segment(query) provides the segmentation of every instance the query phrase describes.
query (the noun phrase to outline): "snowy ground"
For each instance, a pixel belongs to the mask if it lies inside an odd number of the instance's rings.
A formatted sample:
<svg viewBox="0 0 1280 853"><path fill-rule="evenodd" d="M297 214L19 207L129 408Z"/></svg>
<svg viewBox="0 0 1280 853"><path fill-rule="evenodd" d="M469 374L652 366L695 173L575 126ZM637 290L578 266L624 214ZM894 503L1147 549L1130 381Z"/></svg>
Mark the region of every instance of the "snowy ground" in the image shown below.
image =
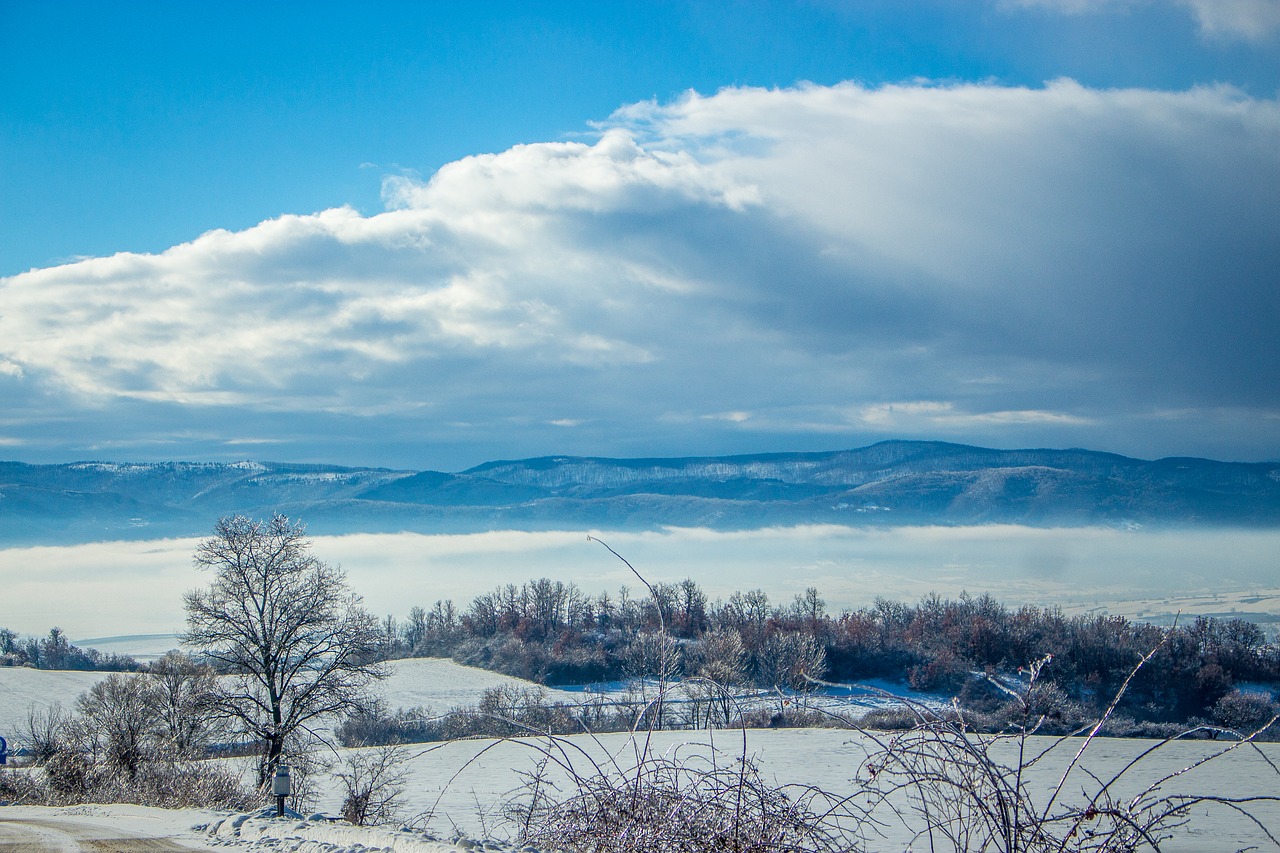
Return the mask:
<svg viewBox="0 0 1280 853"><path fill-rule="evenodd" d="M456 839L460 845L422 833L358 827L315 820L279 819L258 815L236 815L198 810L168 810L122 805L88 805L58 808L7 806L0 808L0 849L33 853L174 853L188 849L277 853L364 853L383 850L398 853L474 853L478 850L505 850L507 846L496 843L477 844L469 839Z"/></svg>
<svg viewBox="0 0 1280 853"><path fill-rule="evenodd" d="M374 691L390 709L423 707L429 714L442 714L456 707L474 705L486 690L497 687L538 688L535 683L476 668L462 666L447 659L422 658L393 661L388 665L389 677L375 685ZM107 674L95 672L46 671L20 667L0 667L0 734L13 744L24 727L30 708L41 710L57 702L66 710L73 709L78 696ZM856 714L893 702L871 692L836 688L808 700L811 707ZM580 703L589 698L585 688L545 688L548 702ZM782 701L777 696L744 694L738 697L741 704L770 707ZM619 682L601 686L598 692L610 698L623 698L627 693L627 685ZM874 686L902 696L906 686L877 682ZM133 644L120 642L115 645L130 654L140 646L136 640ZM912 694L910 698L936 703L945 699ZM672 690L672 701L680 704L683 695L678 688ZM159 648L164 642L150 641L146 648ZM649 693L655 692L656 686L648 685Z"/></svg>
<svg viewBox="0 0 1280 853"><path fill-rule="evenodd" d="M481 740L451 743L420 751L411 759L403 817L414 818L415 831L369 830L312 820L276 820L199 811L166 811L128 806L85 806L69 808L0 807L0 846L40 853L72 853L108 849L122 853L163 853L169 846L115 842L121 836L167 839L188 847L249 853L454 853L464 850L504 850L511 831L501 817L502 806L521 788L521 773L531 769L538 754L537 743ZM654 735L650 750L694 762L715 752L719 761L733 762L744 753L759 762L764 778L782 784L816 785L835 793L851 793L867 741L851 732L827 730L749 731L744 748L741 732L695 733L665 732ZM1277 793L1275 769L1266 763L1280 761L1280 745L1264 745L1265 758L1244 751L1194 769L1176 779L1176 790L1234 796ZM1277 850L1255 827L1233 813L1198 811L1164 850L1185 853L1215 853L1244 849ZM1146 760L1124 790L1129 795L1156 778L1189 767L1222 744L1198 741L1171 744ZM1153 742L1103 738L1087 752L1087 771L1105 778ZM611 755L625 768L639 747L625 735L607 735L597 738L573 737L569 751L579 747L596 762L608 762ZM1041 792L1053 787L1076 743L1033 770L1030 783ZM901 826L889 824L882 835L868 838L866 848L875 851L907 851L907 836ZM317 807L332 814L341 799L336 781L328 779ZM1253 809L1272 827L1280 826L1280 809L1270 805ZM40 836L44 847L12 842L13 833L23 831ZM1090 783L1082 773L1067 787L1070 793ZM471 841L484 832L495 838L483 844ZM1046 746L1048 739L1032 739L1035 748Z"/></svg>
<svg viewBox="0 0 1280 853"><path fill-rule="evenodd" d="M408 782L401 816L444 840L458 833L509 840L512 831L504 821L504 807L519 795L524 777L539 756L538 741L473 740L408 747ZM866 743L852 732L828 729L753 730L744 735L740 732L664 732L653 735L652 750L698 762L715 753L720 761L732 761L744 754L758 761L765 779L782 784L812 785L837 794L850 794ZM425 706L434 712L474 703L487 688L506 685L526 687L529 683L435 658L393 662L390 677L378 686L389 708ZM47 672L21 668L0 668L0 733L12 741L31 704L43 705L58 701L68 708L102 673ZM256 849L268 853L356 853L356 842L367 848L393 847L401 853L435 853L453 848L439 845L417 848L424 839L406 833L368 837L358 842L330 827L307 826L305 842L295 824L252 824ZM59 816L92 822L106 821L129 832L173 836L184 844L244 845L249 839L226 832L212 840L191 832L189 826L221 819L204 813L172 813L121 807L83 807L79 810L55 810ZM1280 793L1280 777L1256 755L1240 752L1180 777L1181 790L1230 796ZM1254 844L1273 850L1253 826L1228 812L1200 815L1166 849L1185 853L1236 850ZM1198 741L1169 745L1144 764L1134 783L1188 767L1221 744ZM625 768L638 747L624 734L610 734L592 738L578 736L566 741L601 763L615 760ZM1089 750L1087 768L1100 775L1111 772L1151 742L1121 739L1098 739ZM320 793L312 807L333 815L341 809L341 783L330 774L318 777ZM904 850L905 838L899 828L869 847L874 850ZM1052 759L1036 772L1045 790L1058 780ZM819 698L815 702L883 703L883 698L860 696ZM1280 827L1280 809L1270 805L1258 809L1271 827ZM551 700L581 701L582 691L548 691ZM323 752L339 772L349 751ZM0 808L0 823L27 813L27 809ZM1280 763L1280 744L1261 747L1272 762ZM1083 775L1068 790L1076 791L1089 780Z"/></svg>
<svg viewBox="0 0 1280 853"><path fill-rule="evenodd" d="M462 666L445 659L411 659L392 662L388 668L391 676L375 685L375 692L380 695L391 709L424 707L433 713L443 713L457 706L475 704L486 689L503 686L538 687L534 683L471 667ZM66 709L72 709L78 696L108 674L99 672L46 671L22 667L0 667L0 734L13 742L15 736L24 727L30 707L41 709L58 702ZM582 695L548 689L549 700L577 701Z"/></svg>
<svg viewBox="0 0 1280 853"><path fill-rule="evenodd" d="M524 774L533 769L539 753L537 741L479 741L453 742L417 751L411 760L404 814L443 835L457 830L506 838L511 830L502 817L503 806L520 793ZM757 761L765 778L783 785L812 785L837 794L853 794L860 760L864 757L868 741L854 733L835 729L751 730L746 737L745 753ZM1280 779L1266 761L1280 762L1280 744L1266 744L1263 756L1241 751L1192 770L1178 779L1171 790L1232 796L1273 795L1280 791ZM1190 822L1163 850L1202 853L1233 851L1259 844L1260 849L1279 849L1252 825L1233 812L1198 810ZM650 748L656 753L678 756L686 762L717 753L721 762L732 762L745 752L742 732L714 732L663 732L654 735ZM1223 744L1196 741L1172 743L1145 760L1121 790L1130 795L1166 774L1186 768ZM1099 739L1089 748L1083 768L1105 778L1154 742L1132 739ZM626 734L612 734L595 737L576 736L568 740L570 754L579 747L596 761L607 764L612 758L625 768L638 747ZM1030 779L1045 792L1055 784L1079 741L1073 741L1036 768ZM871 850L905 850L908 840L901 826L889 826L868 845ZM330 784L318 803L323 810L337 810L341 798L338 786ZM1280 828L1280 807L1265 804L1254 809L1271 827ZM1078 769L1066 789L1071 794L1090 784L1086 775ZM1034 747L1045 748L1050 739L1034 738ZM1014 759L1010 749L1004 760Z"/></svg>
<svg viewBox="0 0 1280 853"><path fill-rule="evenodd" d="M0 667L0 735L7 739L11 747L15 745L18 735L25 727L29 710L33 708L40 711L56 703L68 709L72 708L77 697L107 674L99 672L56 671L37 670L25 667Z"/></svg>
<svg viewBox="0 0 1280 853"><path fill-rule="evenodd" d="M535 683L478 668L463 666L443 658L416 658L393 661L388 664L389 677L376 685L375 691L391 709L423 707L434 713L442 713L456 707L475 704L486 690L499 687L538 688ZM580 694L545 687L549 701L575 702L582 698Z"/></svg>

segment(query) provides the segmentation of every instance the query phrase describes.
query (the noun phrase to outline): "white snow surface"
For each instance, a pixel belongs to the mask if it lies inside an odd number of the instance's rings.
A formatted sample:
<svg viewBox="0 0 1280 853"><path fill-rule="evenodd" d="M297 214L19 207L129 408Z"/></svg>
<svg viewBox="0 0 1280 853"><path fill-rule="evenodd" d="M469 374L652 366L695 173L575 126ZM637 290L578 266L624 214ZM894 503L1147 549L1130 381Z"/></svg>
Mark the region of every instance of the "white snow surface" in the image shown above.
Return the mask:
<svg viewBox="0 0 1280 853"><path fill-rule="evenodd" d="M358 828L317 817L274 819L266 811L245 815L195 810L164 810L122 805L54 808L0 806L0 820L65 821L154 838L168 838L190 848L255 853L443 853L509 850L510 827L502 825L501 806L519 792L522 774L533 768L540 742L473 740L413 748L402 815L419 828L414 830ZM663 732L652 735L651 752L697 762L716 752L716 761L733 761L745 754L758 762L764 779L783 785L813 785L835 793L851 793L867 740L847 730L796 730L748 731L745 746L741 732ZM1174 782L1178 789L1233 797L1275 793L1275 775L1264 765L1280 760L1280 744L1263 744L1261 755L1244 750L1192 770ZM1230 812L1196 809L1190 820L1163 849L1180 853L1214 853L1244 849L1277 850L1253 825ZM1156 752L1124 788L1130 794L1156 777L1189 767L1223 744L1194 741L1173 743ZM627 734L572 737L569 751L582 757L583 770L614 755L623 768L640 746ZM1089 772L1105 778L1153 742L1133 739L1099 739L1089 749L1085 765ZM1033 772L1030 782L1038 790L1049 791L1074 747L1074 743ZM899 828L887 827L886 836L868 840L871 851L905 851L910 843ZM317 808L334 815L342 797L337 780L325 776ZM1272 828L1280 826L1280 808L1270 805L1253 809ZM1044 747L1048 739L1034 738L1033 747ZM1088 786L1082 774L1075 784Z"/></svg>
<svg viewBox="0 0 1280 853"><path fill-rule="evenodd" d="M26 667L0 667L0 735L7 739L11 748L16 746L17 735L25 728L29 712L33 707L38 713L54 704L60 704L64 709L71 710L78 696L107 675L102 672L63 671L38 670Z"/></svg>
<svg viewBox="0 0 1280 853"><path fill-rule="evenodd" d="M455 707L476 704L486 689L504 686L537 688L535 683L476 668L459 665L447 659L423 658L392 661L387 666L389 677L374 686L374 692L384 700L389 709L424 707L430 714L441 714ZM33 707L40 711L57 702L66 710L72 710L79 695L109 674L104 672L50 671L19 667L0 667L0 734L13 744L16 736L25 726L29 710ZM547 688L548 700L573 702L582 699L581 695Z"/></svg>
<svg viewBox="0 0 1280 853"><path fill-rule="evenodd" d="M446 840L425 832L403 828L397 830L373 827L355 827L343 821L333 821L318 813L304 820L299 817L277 818L271 808L254 814L228 816L208 824L204 831L212 840L210 846L226 844L253 850L268 850L274 853L371 853L375 851L393 851L397 853L450 853L485 850L500 851L512 849L507 844L492 840L473 839L458 835Z"/></svg>
<svg viewBox="0 0 1280 853"><path fill-rule="evenodd" d="M400 810L416 824L443 835L460 830L467 835L508 840L514 833L502 814L504 806L518 800L546 740L530 739L499 741L481 739L410 746L408 785ZM834 794L854 794L859 767L870 743L864 735L841 729L748 730L745 739L741 730L655 732L647 746L651 753L689 762L714 762L728 766L744 755L758 763L763 780L782 786L813 786ZM1280 744L1262 744L1260 753L1245 749L1195 768L1173 781L1166 791L1243 797L1276 794L1276 773L1268 764L1280 762ZM1277 850L1255 826L1228 809L1195 808L1188 824L1160 848L1168 853L1214 853L1244 849ZM577 773L589 773L593 764L628 769L646 742L623 733L563 738L561 756L572 756ZM1217 741L1181 741L1168 744L1147 757L1117 790L1130 797L1158 778L1188 768L1225 745ZM1087 772L1107 779L1155 741L1103 737L1093 742L1067 786L1067 795L1091 784ZM1029 773L1030 787L1047 797L1081 740L1072 738ZM884 835L867 838L867 848L876 851L909 851L911 835L901 826L887 825ZM323 780L317 807L331 814L339 809L342 796L336 779ZM1250 808L1273 831L1280 827L1280 804L1253 804ZM1050 738L1033 737L1030 746L1037 752L1052 743ZM1001 761L1015 760L1013 742L1002 746ZM551 781L567 791L566 774L551 773Z"/></svg>
<svg viewBox="0 0 1280 853"><path fill-rule="evenodd" d="M423 707L434 713L442 713L456 707L475 704L486 690L499 687L540 688L536 683L478 668L460 665L446 658L413 658L393 661L388 664L389 677L374 686L374 692L385 702L389 709ZM581 694L543 687L547 694L548 701L578 702L582 699Z"/></svg>
<svg viewBox="0 0 1280 853"><path fill-rule="evenodd" d="M458 837L444 841L422 832L350 826L344 822L331 823L319 814L307 820L296 817L276 818L272 809L250 814L235 814L192 809L172 810L126 805L87 805L68 807L7 806L0 807L0 821L38 821L45 830L52 822L152 839L164 838L193 849L239 851L250 853L395 853L475 853L482 850L500 851L511 849L503 843Z"/></svg>
<svg viewBox="0 0 1280 853"><path fill-rule="evenodd" d="M169 837L194 847L229 846L268 853L367 853L373 849L411 853L443 853L460 849L498 849L514 835L503 819L503 807L517 797L545 742L528 739L507 741L475 740L408 746L407 787L401 806L401 817L433 834L358 829L328 822L247 817L227 822L229 815L195 811L175 812L127 806L87 806L37 811L50 816L112 826L143 835ZM852 793L865 743L856 733L835 729L752 730L745 735L737 731L660 732L653 735L650 750L685 760L706 761L714 751L717 761L733 761L744 754L758 762L764 779L783 785L812 785L833 793ZM438 659L393 661L390 677L377 686L389 708L423 706L438 714L458 705L473 704L486 688L503 685L534 686L524 681ZM30 705L45 706L57 700L70 709L77 696L105 674L0 668L0 734L14 741ZM1234 797L1276 793L1276 774L1257 753L1241 751L1192 771L1177 781L1186 790ZM1276 849L1247 822L1225 811L1198 813L1164 850L1209 853L1247 848ZM1134 778L1135 783L1185 768L1222 744L1195 740L1170 744L1157 752ZM626 733L568 738L579 755L626 767L639 747ZM1090 748L1086 766L1104 778L1152 742L1109 738L1096 741ZM332 815L341 811L342 787L333 775L322 775L316 801L308 806ZM1280 828L1280 807L1268 804L1257 809L1271 828ZM1054 761L1037 768L1047 790L1057 781ZM902 839L892 836L871 847L875 850L905 850ZM0 819L18 819L31 811L26 807L2 807ZM1260 751L1272 762L1280 763L1280 744L1263 744ZM348 751L323 752L338 772ZM549 689L549 698L570 701L582 694ZM201 824L215 827L212 836L191 829ZM497 838L480 848L471 838Z"/></svg>
<svg viewBox="0 0 1280 853"><path fill-rule="evenodd" d="M0 806L0 819L7 821L50 821L88 827L103 827L119 832L150 838L170 838L183 845L195 848L205 847L207 834L204 828L213 821L220 820L226 815L213 811L189 809L173 810L121 804L103 805L90 805L51 807L8 805Z"/></svg>

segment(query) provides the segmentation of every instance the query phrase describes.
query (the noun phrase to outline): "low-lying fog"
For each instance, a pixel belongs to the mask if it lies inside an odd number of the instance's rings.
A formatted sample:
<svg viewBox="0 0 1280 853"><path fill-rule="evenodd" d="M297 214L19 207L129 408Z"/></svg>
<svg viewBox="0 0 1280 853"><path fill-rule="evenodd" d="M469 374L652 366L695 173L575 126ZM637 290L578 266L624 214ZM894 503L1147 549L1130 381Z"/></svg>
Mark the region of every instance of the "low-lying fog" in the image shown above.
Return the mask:
<svg viewBox="0 0 1280 853"><path fill-rule="evenodd" d="M654 582L694 578L712 599L759 586L776 602L786 602L809 585L819 589L832 610L869 604L878 596L914 601L924 594L990 593L1006 603L1058 604L1072 613L1099 607L1115 613L1159 620L1175 612L1249 615L1270 631L1280 610L1280 531L1204 530L1174 532L1096 528L1040 529L1013 526L865 528L810 526L734 532L682 529L645 533L596 533ZM367 534L315 538L313 550L319 558L344 566L351 584L375 614L404 617L412 607L451 597L462 608L478 593L541 576L573 582L591 595L628 585L637 596L641 587L623 564L582 531L536 532L502 531L467 535ZM177 631L183 627L182 594L207 582L190 561L197 539L182 539L0 549L0 625L25 634L43 634L56 624L74 639Z"/></svg>

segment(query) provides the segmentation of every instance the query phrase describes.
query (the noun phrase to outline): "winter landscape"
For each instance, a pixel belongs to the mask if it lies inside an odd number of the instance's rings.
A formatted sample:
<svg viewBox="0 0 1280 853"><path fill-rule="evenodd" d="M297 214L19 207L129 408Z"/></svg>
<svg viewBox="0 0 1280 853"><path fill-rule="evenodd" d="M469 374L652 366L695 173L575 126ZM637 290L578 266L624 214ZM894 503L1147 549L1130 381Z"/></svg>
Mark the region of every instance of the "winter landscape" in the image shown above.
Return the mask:
<svg viewBox="0 0 1280 853"><path fill-rule="evenodd" d="M1280 849L1280 8L1280 0L1042 0L565 2L178 4L5 0L0 18L0 853L165 853L184 849L332 853L522 850L556 853L928 851L1226 851Z"/></svg>

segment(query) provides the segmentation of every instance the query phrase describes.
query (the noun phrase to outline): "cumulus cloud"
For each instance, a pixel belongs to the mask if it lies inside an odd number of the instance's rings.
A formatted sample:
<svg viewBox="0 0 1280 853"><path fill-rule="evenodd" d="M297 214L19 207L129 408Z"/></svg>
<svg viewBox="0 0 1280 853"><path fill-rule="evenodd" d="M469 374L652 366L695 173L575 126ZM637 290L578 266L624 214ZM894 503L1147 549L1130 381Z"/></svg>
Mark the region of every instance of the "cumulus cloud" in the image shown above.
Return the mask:
<svg viewBox="0 0 1280 853"><path fill-rule="evenodd" d="M450 163L426 181L400 175L385 179L386 212L366 217L348 208L277 218L241 232L214 231L155 255L119 254L0 279L0 381L25 388L29 402L54 389L85 407L118 402L264 413L377 414L470 432L581 434L599 450L619 431L676 444L682 429L863 434L877 429L1078 431L1157 410L1272 412L1280 409L1274 274L1280 260L1280 105L1221 87L1174 92L1092 90L1065 79L1037 89L979 85L735 89L619 109L594 141L533 144Z"/></svg>

